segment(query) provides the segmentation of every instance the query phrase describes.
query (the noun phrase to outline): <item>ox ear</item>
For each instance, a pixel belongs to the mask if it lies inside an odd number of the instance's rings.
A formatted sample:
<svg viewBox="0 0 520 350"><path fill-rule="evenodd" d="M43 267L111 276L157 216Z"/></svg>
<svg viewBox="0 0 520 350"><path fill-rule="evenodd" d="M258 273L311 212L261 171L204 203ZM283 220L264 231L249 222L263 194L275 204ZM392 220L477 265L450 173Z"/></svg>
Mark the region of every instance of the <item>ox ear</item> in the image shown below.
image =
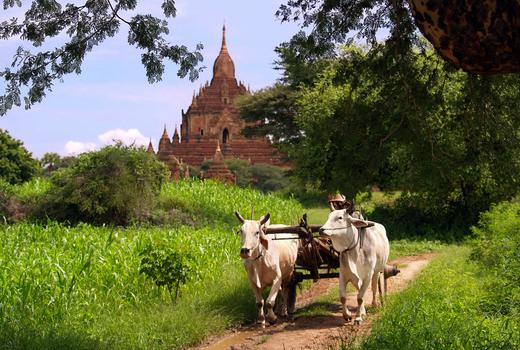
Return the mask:
<svg viewBox="0 0 520 350"><path fill-rule="evenodd" d="M269 221L270 217L270 213L268 213L263 217L262 217L260 221L260 225L264 225L265 223Z"/></svg>
<svg viewBox="0 0 520 350"><path fill-rule="evenodd" d="M357 228L362 228L370 226L370 223L367 221L360 219L355 218L347 214L346 213L348 221L354 226Z"/></svg>
<svg viewBox="0 0 520 350"><path fill-rule="evenodd" d="M240 214L238 211L235 211L235 215L240 222L243 223L245 222L245 220Z"/></svg>
<svg viewBox="0 0 520 350"><path fill-rule="evenodd" d="M269 247L269 242L267 238L263 235L261 233L260 238L260 242L264 247L267 251Z"/></svg>

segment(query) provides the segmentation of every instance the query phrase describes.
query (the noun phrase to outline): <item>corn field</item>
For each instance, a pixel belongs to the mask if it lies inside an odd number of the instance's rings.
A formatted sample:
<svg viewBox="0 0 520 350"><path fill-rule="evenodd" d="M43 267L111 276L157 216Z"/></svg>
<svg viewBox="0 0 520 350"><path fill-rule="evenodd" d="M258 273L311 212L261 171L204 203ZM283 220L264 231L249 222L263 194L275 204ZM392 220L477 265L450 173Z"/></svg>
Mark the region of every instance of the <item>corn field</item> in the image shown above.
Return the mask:
<svg viewBox="0 0 520 350"><path fill-rule="evenodd" d="M241 320L254 317L254 307L246 276L238 256L239 240L234 233L238 225L232 211L238 209L247 217L253 204L258 216L269 211L279 221L294 222L303 210L296 201L287 201L274 196L211 182L185 181L168 184L161 194L163 205L174 205L206 223L196 228L185 226L173 228L163 227L133 227L129 228L95 227L86 224L70 227L52 222L42 225L27 223L0 226L0 349L66 348L83 349L116 348L169 349L189 344ZM163 246L191 254L195 259L198 278L181 287L179 302L173 308L165 291L158 288L139 271L142 251L151 246Z"/></svg>

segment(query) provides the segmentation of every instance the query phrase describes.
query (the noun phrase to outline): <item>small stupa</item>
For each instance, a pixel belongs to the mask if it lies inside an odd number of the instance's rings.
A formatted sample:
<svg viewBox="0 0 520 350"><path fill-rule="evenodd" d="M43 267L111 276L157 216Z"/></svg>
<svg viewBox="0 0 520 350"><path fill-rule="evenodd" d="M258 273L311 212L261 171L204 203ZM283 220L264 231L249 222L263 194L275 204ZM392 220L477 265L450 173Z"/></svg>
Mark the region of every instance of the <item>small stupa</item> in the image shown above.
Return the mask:
<svg viewBox="0 0 520 350"><path fill-rule="evenodd" d="M219 141L217 141L217 147L213 159L212 163L207 171L203 173L203 179L214 179L225 183L234 184L236 183L236 177L233 172L231 172L224 162L224 157L221 151Z"/></svg>

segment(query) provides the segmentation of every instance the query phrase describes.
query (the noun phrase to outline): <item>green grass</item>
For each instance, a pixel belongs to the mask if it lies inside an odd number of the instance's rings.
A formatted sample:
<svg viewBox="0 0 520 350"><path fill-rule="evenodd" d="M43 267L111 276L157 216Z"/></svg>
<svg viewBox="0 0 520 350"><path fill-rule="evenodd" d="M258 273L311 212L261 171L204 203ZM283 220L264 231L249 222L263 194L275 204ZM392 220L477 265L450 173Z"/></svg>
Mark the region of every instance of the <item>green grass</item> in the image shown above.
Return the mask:
<svg viewBox="0 0 520 350"><path fill-rule="evenodd" d="M434 240L420 239L405 239L391 240L390 238L390 260L403 256L408 256L421 255L426 253L430 253L437 252L448 246L446 244L439 241Z"/></svg>
<svg viewBox="0 0 520 350"><path fill-rule="evenodd" d="M238 208L244 216L249 217L251 205L255 207L256 217L269 211L278 222L292 222L303 212L299 203L247 189L243 190L213 182L184 181L167 185L162 192L162 205L179 207L201 223L196 227L140 227L118 228L83 225L69 227L51 222L44 226L26 223L11 225L0 225L0 341L0 349L174 349L193 344L232 325L255 318L254 298L239 256L239 238L235 233L239 225L232 212ZM139 271L142 250L150 246L167 246L192 255L196 259L199 278L181 287L181 295L176 305L172 307L168 293L159 289Z"/></svg>
<svg viewBox="0 0 520 350"><path fill-rule="evenodd" d="M270 193L266 194L253 189L227 185L214 181L186 180L175 183L170 183L163 187L160 198L161 206L165 208L175 208L180 209L193 215L195 219L207 224L215 221L228 225L236 225L237 221L233 211L238 210L244 218L249 219L253 209L255 214L255 220L267 213L271 213L271 223L298 224L300 218L304 211L301 205L295 199L289 199Z"/></svg>
<svg viewBox="0 0 520 350"><path fill-rule="evenodd" d="M362 341L359 349L508 349L516 349L520 347L520 317L483 314L481 307L489 295L483 285L494 277L479 269L477 265L469 260L469 247L452 246L443 250L443 253L431 262L414 282L404 292L390 296L390 303L383 311L381 316L375 323L369 337Z"/></svg>
<svg viewBox="0 0 520 350"><path fill-rule="evenodd" d="M307 213L308 217L308 223L311 224L318 224L323 225L327 220L328 216L330 212L329 208L306 208L305 211Z"/></svg>

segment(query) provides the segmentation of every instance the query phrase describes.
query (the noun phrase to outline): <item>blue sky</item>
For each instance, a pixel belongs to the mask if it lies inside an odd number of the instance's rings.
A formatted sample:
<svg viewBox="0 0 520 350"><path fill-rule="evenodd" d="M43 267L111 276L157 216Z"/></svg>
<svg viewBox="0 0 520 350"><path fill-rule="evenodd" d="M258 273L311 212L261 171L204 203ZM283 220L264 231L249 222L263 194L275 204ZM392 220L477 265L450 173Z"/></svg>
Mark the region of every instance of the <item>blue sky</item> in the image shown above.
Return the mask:
<svg viewBox="0 0 520 350"><path fill-rule="evenodd" d="M46 152L56 152L64 155L98 147L108 143L115 138L128 142L145 143L151 138L155 146L165 123L171 136L175 125L181 123L181 109L187 110L194 90L211 78L212 66L220 47L222 25L225 20L227 31L227 45L235 64L237 78L256 90L274 83L279 76L273 68L275 46L291 37L299 28L294 24L280 24L273 14L284 0L241 1L237 0L177 0L178 17L170 21L170 41L183 44L193 49L198 42L204 45L204 64L206 68L195 83L176 77L177 67L169 62L161 83L148 84L140 59L141 52L126 44L127 27L123 25L120 33L116 37L108 39L88 55L82 67L82 74L66 76L63 83L57 82L53 89L43 101L27 111L21 108L11 110L6 116L0 117L0 128L7 129L12 136L23 141L25 146L36 157L40 157ZM0 66L4 67L9 64L16 49L20 44L29 49L29 44L16 40L0 41ZM160 0L141 0L142 5L137 12L160 14ZM23 10L17 8L1 12L0 21L23 15ZM50 42L60 42L59 37Z"/></svg>

